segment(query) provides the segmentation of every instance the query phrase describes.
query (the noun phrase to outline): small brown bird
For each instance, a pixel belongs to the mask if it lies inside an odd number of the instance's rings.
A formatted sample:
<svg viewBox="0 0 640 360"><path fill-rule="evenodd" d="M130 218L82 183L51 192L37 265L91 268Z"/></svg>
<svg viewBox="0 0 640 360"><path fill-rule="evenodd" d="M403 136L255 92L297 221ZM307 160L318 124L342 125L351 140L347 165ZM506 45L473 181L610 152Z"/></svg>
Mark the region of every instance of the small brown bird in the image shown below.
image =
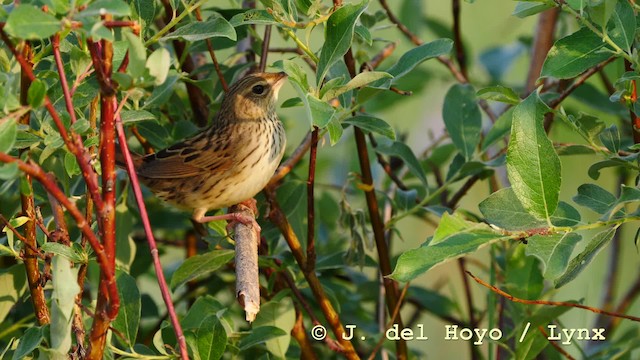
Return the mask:
<svg viewBox="0 0 640 360"><path fill-rule="evenodd" d="M248 219L236 214L205 216L208 210L224 208L251 199L264 188L277 168L283 156L286 142L284 128L275 111L275 105L279 91L287 76L284 72L276 73L253 73L236 82L224 97L219 111L215 116L212 125L195 135L154 154L134 156L134 165L141 182L148 186L158 197L181 208L193 210L193 220L203 223L218 220L234 220L257 225L254 218Z"/></svg>

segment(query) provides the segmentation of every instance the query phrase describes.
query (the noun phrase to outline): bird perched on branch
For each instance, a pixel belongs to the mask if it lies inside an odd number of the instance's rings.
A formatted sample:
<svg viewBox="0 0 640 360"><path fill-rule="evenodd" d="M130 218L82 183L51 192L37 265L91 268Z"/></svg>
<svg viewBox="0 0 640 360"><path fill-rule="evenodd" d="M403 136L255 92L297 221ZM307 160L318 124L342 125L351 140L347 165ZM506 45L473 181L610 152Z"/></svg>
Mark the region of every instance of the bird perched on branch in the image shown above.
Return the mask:
<svg viewBox="0 0 640 360"><path fill-rule="evenodd" d="M205 216L208 210L225 208L251 199L264 188L277 168L283 156L286 142L284 128L275 111L275 105L279 91L287 76L284 72L274 73L254 73L246 76L232 85L222 102L220 109L213 120L212 125L191 137L155 153L144 156L132 154L135 169L142 183L149 187L158 197L181 208L193 210L193 220L202 223L219 220L234 220L247 224L252 222L259 231L256 220L236 213L213 216ZM125 164L120 153L118 163Z"/></svg>

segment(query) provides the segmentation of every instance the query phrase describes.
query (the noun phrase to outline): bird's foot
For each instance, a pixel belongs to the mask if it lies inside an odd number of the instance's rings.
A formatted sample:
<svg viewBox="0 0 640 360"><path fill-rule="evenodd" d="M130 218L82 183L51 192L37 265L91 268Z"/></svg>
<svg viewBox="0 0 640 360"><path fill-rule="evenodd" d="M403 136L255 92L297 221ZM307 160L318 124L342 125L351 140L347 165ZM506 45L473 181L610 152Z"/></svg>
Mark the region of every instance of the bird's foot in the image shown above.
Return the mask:
<svg viewBox="0 0 640 360"><path fill-rule="evenodd" d="M227 228L227 232L230 232L237 223L241 223L245 225L250 226L256 233L258 239L260 238L261 228L253 216L250 216L243 213L235 212L225 214L208 216L201 215L199 216L194 216L193 220L199 223L206 223L214 221L220 221L224 220L228 222ZM255 208L255 199L252 204Z"/></svg>

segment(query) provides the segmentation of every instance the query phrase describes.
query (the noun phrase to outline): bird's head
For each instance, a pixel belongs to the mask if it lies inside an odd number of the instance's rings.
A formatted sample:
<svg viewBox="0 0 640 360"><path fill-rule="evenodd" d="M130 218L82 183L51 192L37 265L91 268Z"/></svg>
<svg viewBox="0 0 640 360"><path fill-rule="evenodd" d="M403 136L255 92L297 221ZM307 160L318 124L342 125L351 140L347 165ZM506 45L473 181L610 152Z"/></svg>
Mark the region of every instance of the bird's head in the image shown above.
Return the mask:
<svg viewBox="0 0 640 360"><path fill-rule="evenodd" d="M223 101L221 108L221 112L226 111L232 111L235 115L237 121L263 119L271 116L275 110L275 104L277 100L278 93L287 76L283 71L278 73L254 73L244 77L231 86Z"/></svg>

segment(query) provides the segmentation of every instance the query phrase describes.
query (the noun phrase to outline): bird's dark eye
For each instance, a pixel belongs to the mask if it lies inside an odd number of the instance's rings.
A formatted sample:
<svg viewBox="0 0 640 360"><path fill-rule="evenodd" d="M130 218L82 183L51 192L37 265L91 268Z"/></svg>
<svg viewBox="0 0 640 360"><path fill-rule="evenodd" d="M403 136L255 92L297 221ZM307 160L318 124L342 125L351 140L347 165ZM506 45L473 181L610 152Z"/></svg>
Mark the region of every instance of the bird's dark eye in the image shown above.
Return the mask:
<svg viewBox="0 0 640 360"><path fill-rule="evenodd" d="M253 85L252 92L255 94L260 95L264 93L265 87L262 85L255 85L254 87Z"/></svg>

